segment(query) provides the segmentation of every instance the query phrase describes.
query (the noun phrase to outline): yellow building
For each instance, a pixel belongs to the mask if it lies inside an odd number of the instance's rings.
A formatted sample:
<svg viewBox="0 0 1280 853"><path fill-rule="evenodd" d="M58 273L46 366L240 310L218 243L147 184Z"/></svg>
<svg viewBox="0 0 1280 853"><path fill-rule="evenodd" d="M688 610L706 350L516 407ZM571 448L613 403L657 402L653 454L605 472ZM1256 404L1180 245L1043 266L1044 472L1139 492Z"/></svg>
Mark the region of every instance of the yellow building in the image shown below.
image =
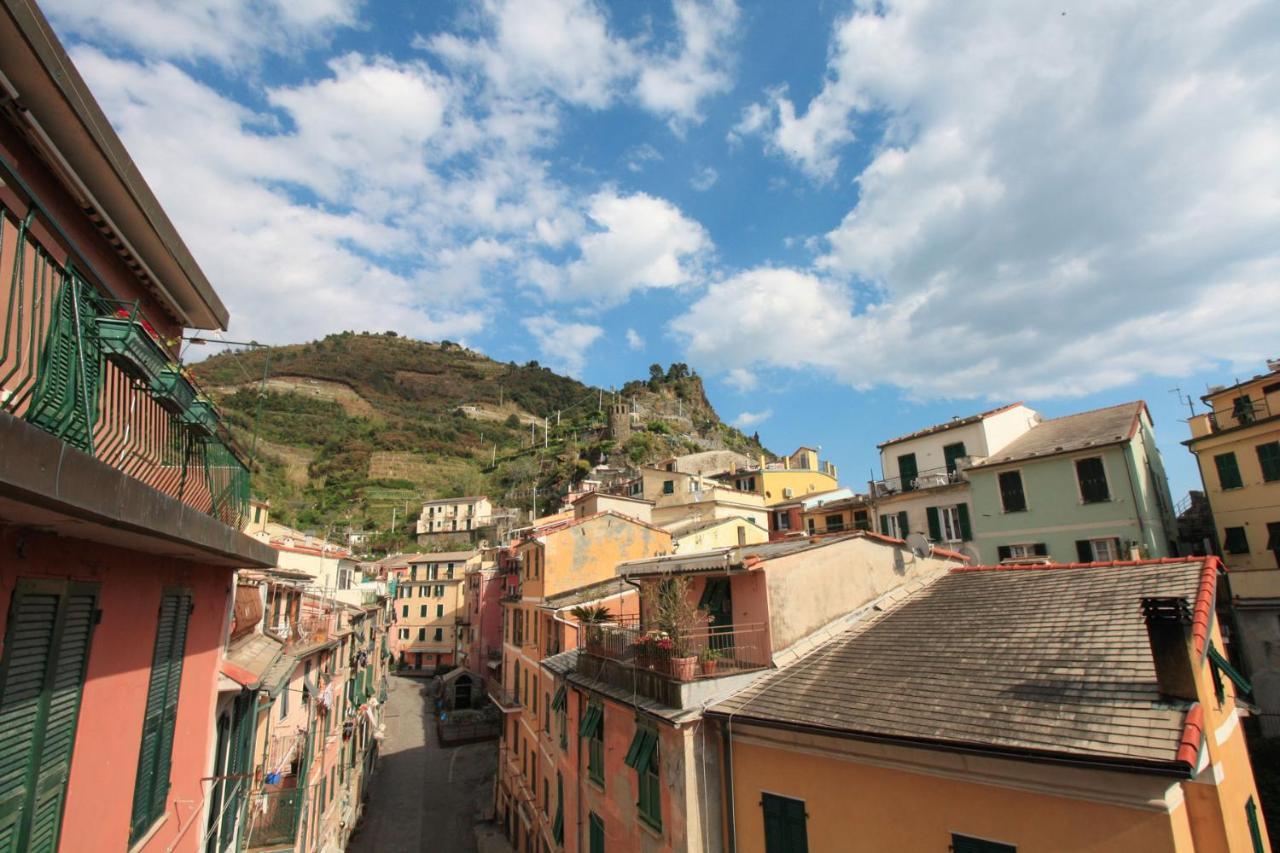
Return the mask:
<svg viewBox="0 0 1280 853"><path fill-rule="evenodd" d="M566 617L547 605L568 591L581 589L614 578L620 562L671 553L671 534L660 528L610 510L595 515L559 521L529 530L517 547L519 583L504 595L502 683L490 685L490 696L507 715L499 754L497 814L504 815L511 837L527 840L521 850L543 849L531 842L538 837L549 841L552 834L545 803L556 772L550 757L553 680L539 665L544 657L561 651ZM615 614L621 613L619 602L608 600L603 603Z"/></svg>
<svg viewBox="0 0 1280 853"><path fill-rule="evenodd" d="M831 491L838 488L836 465L819 460L818 450L801 446L793 453L774 462L766 462L762 456L756 467L736 470L719 477L740 491L753 492L761 496L767 506L783 502L811 493Z"/></svg>
<svg viewBox="0 0 1280 853"><path fill-rule="evenodd" d="M1184 442L1196 456L1201 476L1213 514L1218 543L1230 571L1229 578L1239 631L1237 639L1247 671L1254 683L1256 701L1263 707L1262 726L1268 736L1280 736L1280 362L1272 361L1269 373L1227 387L1215 389L1202 398L1211 411L1190 419L1191 439Z"/></svg>
<svg viewBox="0 0 1280 853"><path fill-rule="evenodd" d="M673 553L685 554L702 552L714 549L737 547L767 542L769 538L768 530L751 519L739 517L731 517L692 522L668 527L673 537Z"/></svg>
<svg viewBox="0 0 1280 853"><path fill-rule="evenodd" d="M711 707L705 717L719 728L728 812L726 848L746 853L858 850L981 853L1052 851L1208 853L1269 850L1235 697L1245 680L1226 664L1213 608L1220 561L1204 559L1083 567L957 569L846 629L812 653Z"/></svg>
<svg viewBox="0 0 1280 853"><path fill-rule="evenodd" d="M391 651L402 672L426 671L431 672L458 664L458 620L465 615L465 573L468 568L481 564L478 550L414 555L405 561L405 566L393 570L397 580L394 606L396 621L391 634Z"/></svg>

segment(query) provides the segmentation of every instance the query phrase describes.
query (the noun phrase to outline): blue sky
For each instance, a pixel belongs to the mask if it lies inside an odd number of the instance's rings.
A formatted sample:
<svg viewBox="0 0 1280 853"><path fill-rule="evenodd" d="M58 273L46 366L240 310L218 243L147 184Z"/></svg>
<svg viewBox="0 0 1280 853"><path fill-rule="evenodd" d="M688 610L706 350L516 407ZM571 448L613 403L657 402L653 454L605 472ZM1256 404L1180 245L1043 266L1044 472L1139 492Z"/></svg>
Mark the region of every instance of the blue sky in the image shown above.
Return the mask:
<svg viewBox="0 0 1280 853"><path fill-rule="evenodd" d="M351 328L461 341L502 360L536 360L608 388L646 374L649 363L687 362L703 375L716 408L778 451L818 443L854 486L877 469L876 441L1018 398L1051 417L1142 397L1151 407L1176 496L1198 484L1174 387L1190 392L1262 370L1280 327L1280 78L1273 72L1280 13L1264 0L1100 4L899 0L799 4L714 0L606 4L589 0L496 0L422 3L256 0L46 0L44 8L139 165L233 313L232 337L289 343Z"/></svg>

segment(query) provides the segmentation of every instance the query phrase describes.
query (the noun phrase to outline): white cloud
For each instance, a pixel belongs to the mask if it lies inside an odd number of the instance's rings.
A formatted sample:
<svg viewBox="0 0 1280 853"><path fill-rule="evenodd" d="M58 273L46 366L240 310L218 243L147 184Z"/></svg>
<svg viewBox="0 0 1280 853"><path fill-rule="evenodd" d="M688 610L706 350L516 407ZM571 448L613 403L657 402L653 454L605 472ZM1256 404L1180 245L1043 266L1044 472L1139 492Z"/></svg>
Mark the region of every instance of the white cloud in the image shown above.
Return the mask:
<svg viewBox="0 0 1280 853"><path fill-rule="evenodd" d="M758 377L754 371L739 367L729 369L725 376L725 381L733 388L740 393L747 393L755 389L758 385Z"/></svg>
<svg viewBox="0 0 1280 853"><path fill-rule="evenodd" d="M742 411L733 421L733 425L743 430L751 429L773 416L773 412L770 408L759 412Z"/></svg>
<svg viewBox="0 0 1280 853"><path fill-rule="evenodd" d="M740 275L743 293L716 284L690 315L708 322L732 298L747 308L735 312L735 328L747 330L772 306L770 320L799 335L805 346L783 351L768 342L789 337L777 328L759 352L747 351L716 330L695 323L693 349L724 369L756 363L824 367L852 383L891 382L928 396L1074 395L1093 392L1151 375L1176 375L1208 367L1217 359L1256 360L1273 350L1280 317L1280 252L1273 238L1280 226L1280 80L1273 63L1280 22L1263 0L1074 8L1066 16L1016 1L977 7L934 0L859 1L834 34L826 79L819 94L798 107L782 89L769 93L767 105L746 112L737 133L762 133L769 147L821 182L837 176L845 147L859 134L872 145L872 159L858 177L859 200L828 239L816 273L775 271Z"/></svg>
<svg viewBox="0 0 1280 853"><path fill-rule="evenodd" d="M635 329L628 328L625 334L626 340L630 349L637 351L644 350L646 343L644 339Z"/></svg>
<svg viewBox="0 0 1280 853"><path fill-rule="evenodd" d="M542 315L523 319L522 324L533 337L549 365L571 376L580 376L585 365L587 349L603 335L603 328L595 325L571 322L562 322L552 315Z"/></svg>
<svg viewBox="0 0 1280 853"><path fill-rule="evenodd" d="M589 300L599 305L617 305L637 289L674 287L690 282L701 256L711 249L711 240L699 223L686 217L669 201L640 193L621 197L612 190L605 190L590 198L587 213L595 229L576 240L580 256L562 270L540 266L532 277L552 298Z"/></svg>
<svg viewBox="0 0 1280 853"><path fill-rule="evenodd" d="M415 46L430 51L455 69L476 71L487 82L495 97L520 99L549 94L572 104L599 110L622 98L633 98L641 107L668 119L674 129L700 120L699 106L704 99L731 88L732 44L740 17L735 0L671 0L680 48L662 44L655 48L639 39L629 39L612 32L606 13L595 0L485 0L479 14L481 32L472 39L449 32L415 39Z"/></svg>
<svg viewBox="0 0 1280 853"><path fill-rule="evenodd" d="M719 175L716 169L710 166L706 166L698 170L694 177L691 179L690 184L693 189L700 192L704 192L710 189L718 181Z"/></svg>
<svg viewBox="0 0 1280 853"><path fill-rule="evenodd" d="M56 27L74 30L83 35L134 48L144 56L192 61L206 59L227 67L255 61L263 52L286 53L323 40L338 29L355 26L359 0L310 0L304 3L287 0L182 0L178 2L155 0L46 0L40 4Z"/></svg>
<svg viewBox="0 0 1280 853"><path fill-rule="evenodd" d="M651 163L663 161L661 153L655 147L648 143L632 147L623 155L628 170L634 173L641 173Z"/></svg>

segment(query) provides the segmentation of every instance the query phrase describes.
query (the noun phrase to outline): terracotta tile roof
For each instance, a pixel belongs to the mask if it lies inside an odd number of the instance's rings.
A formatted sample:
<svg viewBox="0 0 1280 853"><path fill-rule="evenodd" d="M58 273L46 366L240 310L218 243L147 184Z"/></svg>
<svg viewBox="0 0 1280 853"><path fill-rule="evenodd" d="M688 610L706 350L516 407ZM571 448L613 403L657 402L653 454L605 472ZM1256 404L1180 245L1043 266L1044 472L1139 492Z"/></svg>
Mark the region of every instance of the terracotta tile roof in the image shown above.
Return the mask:
<svg viewBox="0 0 1280 853"><path fill-rule="evenodd" d="M1187 772L1188 743L1199 744L1193 707L1160 700L1140 600L1150 596L1181 596L1199 603L1211 600L1217 560L1164 560L1145 562L1056 566L956 568L873 620L863 621L815 652L765 678L710 709L710 715L872 739L899 740L969 750L1113 764L1169 773Z"/></svg>
<svg viewBox="0 0 1280 853"><path fill-rule="evenodd" d="M220 665L220 671L243 686L253 688L262 683L263 676L272 666L283 652L283 644L275 638L256 632L236 640L226 651Z"/></svg>
<svg viewBox="0 0 1280 853"><path fill-rule="evenodd" d="M888 446L910 440L947 431L951 429L980 422L985 419L1012 409L1023 404L1023 401L1018 401L991 410L928 427L914 432L890 439L877 445L878 450Z"/></svg>
<svg viewBox="0 0 1280 853"><path fill-rule="evenodd" d="M629 592L637 592L636 588L619 577L612 577L605 580L573 589L561 592L545 598L542 606L552 609L559 609L569 607L573 607Z"/></svg>
<svg viewBox="0 0 1280 853"><path fill-rule="evenodd" d="M405 562L411 564L416 564L440 562L464 562L479 555L479 550L441 552L416 554L408 557Z"/></svg>
<svg viewBox="0 0 1280 853"><path fill-rule="evenodd" d="M1059 454L1120 443L1130 440L1137 433L1141 413L1148 410L1144 401L1135 401L1043 421L995 453L971 466L972 470L1032 459L1048 457Z"/></svg>

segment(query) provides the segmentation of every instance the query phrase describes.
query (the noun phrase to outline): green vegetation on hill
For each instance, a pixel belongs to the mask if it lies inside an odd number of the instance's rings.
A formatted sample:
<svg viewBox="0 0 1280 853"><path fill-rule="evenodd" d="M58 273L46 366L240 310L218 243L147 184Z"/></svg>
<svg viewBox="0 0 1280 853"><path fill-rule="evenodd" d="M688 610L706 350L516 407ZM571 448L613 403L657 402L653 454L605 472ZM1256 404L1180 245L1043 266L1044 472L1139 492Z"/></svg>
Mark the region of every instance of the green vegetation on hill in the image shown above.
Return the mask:
<svg viewBox="0 0 1280 853"><path fill-rule="evenodd" d="M200 383L216 400L239 443L254 454L254 490L271 501L276 520L337 537L347 529L384 530L416 517L423 499L486 493L498 504L546 512L597 464L634 465L720 446L752 455L763 451L757 441L720 422L698 378L683 365L652 369L649 380L627 383L617 397L635 405L637 426L622 448L610 441L605 411L614 396L533 363L501 363L449 342L427 343L385 334L347 332L309 343L218 354L194 367Z"/></svg>

